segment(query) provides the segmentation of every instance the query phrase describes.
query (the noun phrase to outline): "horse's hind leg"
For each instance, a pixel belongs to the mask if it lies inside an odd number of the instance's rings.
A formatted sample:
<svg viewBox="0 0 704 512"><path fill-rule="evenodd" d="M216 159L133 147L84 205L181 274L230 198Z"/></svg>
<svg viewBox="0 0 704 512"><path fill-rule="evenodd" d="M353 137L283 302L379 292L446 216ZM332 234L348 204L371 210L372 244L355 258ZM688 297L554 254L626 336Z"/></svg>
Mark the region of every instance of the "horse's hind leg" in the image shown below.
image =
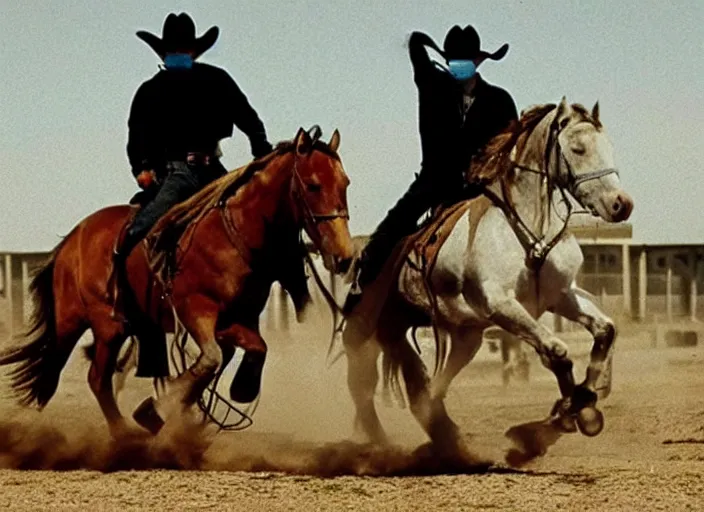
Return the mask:
<svg viewBox="0 0 704 512"><path fill-rule="evenodd" d="M403 376L411 412L432 441L435 448L439 449L442 454L456 453L459 444L459 429L447 414L442 398L433 399L430 380L423 362L419 355L407 340L406 335L409 325L404 319L403 314L391 307L387 307L377 327L377 335L386 357L391 362L390 371L395 373L398 368ZM439 392L440 396L444 396L443 390L458 371L462 357L458 357L459 349L455 354L450 370L441 376Z"/></svg>
<svg viewBox="0 0 704 512"><path fill-rule="evenodd" d="M127 345L122 357L118 357L115 368L114 383L113 382L115 396L117 400L121 391L123 390L127 376L127 374L137 366L137 341L133 338L129 338L127 341Z"/></svg>
<svg viewBox="0 0 704 512"><path fill-rule="evenodd" d="M454 326L447 329L450 333L451 345L447 361L440 372L432 381L430 415L427 431L434 443L439 446L443 454L458 457L464 462L479 462L478 458L467 450L459 429L455 423L449 418L444 402L450 384L459 373L475 356L482 344L483 338L483 329L473 326Z"/></svg>
<svg viewBox="0 0 704 512"><path fill-rule="evenodd" d="M377 414L374 402L375 391L379 378L377 363L381 348L374 337L362 339L354 324L354 319L346 324L342 337L348 364L348 370L347 381L349 390L356 408L356 425L360 426L367 437L373 442L379 444L386 444L388 440Z"/></svg>
<svg viewBox="0 0 704 512"><path fill-rule="evenodd" d="M444 457L454 458L463 454L464 450L464 444L461 438L458 426L452 421L447 412L442 397L451 379L458 371L462 358L456 356L450 371L441 376L440 384L435 390L441 395L434 398L431 392L431 384L424 365L420 357L404 338L400 338L392 345L393 357L399 362L409 400L409 406L413 415L430 438L435 449Z"/></svg>
<svg viewBox="0 0 704 512"><path fill-rule="evenodd" d="M111 435L115 438L124 434L128 429L124 418L120 412L117 403L113 387L113 378L120 349L126 338L123 328L121 324L106 317L101 323L93 326L94 341L95 349L88 377L88 383L98 402L107 421Z"/></svg>

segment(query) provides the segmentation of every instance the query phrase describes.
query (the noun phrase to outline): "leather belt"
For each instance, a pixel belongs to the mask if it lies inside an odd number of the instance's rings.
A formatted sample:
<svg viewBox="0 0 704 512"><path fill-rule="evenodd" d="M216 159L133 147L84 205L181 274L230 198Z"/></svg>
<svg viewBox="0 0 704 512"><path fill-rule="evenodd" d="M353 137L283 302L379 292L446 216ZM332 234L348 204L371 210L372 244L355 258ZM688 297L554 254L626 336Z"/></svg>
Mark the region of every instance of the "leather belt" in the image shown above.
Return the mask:
<svg viewBox="0 0 704 512"><path fill-rule="evenodd" d="M198 165L207 166L216 158L213 154L201 152L188 152L186 155L186 163L189 165Z"/></svg>

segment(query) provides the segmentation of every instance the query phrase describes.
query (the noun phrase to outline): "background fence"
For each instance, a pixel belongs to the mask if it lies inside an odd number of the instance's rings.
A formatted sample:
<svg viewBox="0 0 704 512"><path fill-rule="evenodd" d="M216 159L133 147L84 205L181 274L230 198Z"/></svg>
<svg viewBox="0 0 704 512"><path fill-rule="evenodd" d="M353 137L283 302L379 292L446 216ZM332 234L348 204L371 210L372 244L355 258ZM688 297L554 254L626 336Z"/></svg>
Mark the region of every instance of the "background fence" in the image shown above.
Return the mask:
<svg viewBox="0 0 704 512"><path fill-rule="evenodd" d="M655 324L684 321L697 323L704 315L704 245L666 246L582 245L585 258L577 283L596 297L597 302L604 311L622 323ZM31 312L31 301L28 294L28 288L32 273L50 256L45 252L19 253L0 253L0 336L9 336L19 333ZM262 316L263 325L271 329L287 328L295 319L292 304L279 285L275 284L272 288L269 302ZM314 255L315 264L327 286L336 288L338 303L343 301L341 279L332 280L318 256ZM548 314L544 320L563 330L573 330L579 327L565 321L557 322ZM311 278L310 284L317 301L324 303ZM626 255L628 265L623 264Z"/></svg>

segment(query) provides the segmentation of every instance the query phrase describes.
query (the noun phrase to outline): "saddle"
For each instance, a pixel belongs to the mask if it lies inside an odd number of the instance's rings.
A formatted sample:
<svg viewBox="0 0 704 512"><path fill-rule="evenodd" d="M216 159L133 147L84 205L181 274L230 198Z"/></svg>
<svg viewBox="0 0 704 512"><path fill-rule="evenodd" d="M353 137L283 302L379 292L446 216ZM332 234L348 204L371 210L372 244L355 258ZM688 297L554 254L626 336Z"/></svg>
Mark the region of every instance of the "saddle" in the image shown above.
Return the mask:
<svg viewBox="0 0 704 512"><path fill-rule="evenodd" d="M413 240L405 257L406 261L415 269L429 276L434 266L440 249L454 228L458 220L471 206L473 200L466 200L446 206L441 206L435 209L431 215L412 236Z"/></svg>
<svg viewBox="0 0 704 512"><path fill-rule="evenodd" d="M375 280L367 285L359 303L348 319L355 318L356 328L361 335L368 336L372 334L389 296L395 287L402 269L407 262L410 267L428 277L435 264L439 251L458 221L467 210L476 208L489 200L483 196L476 198L465 200L436 208L428 219L413 233L402 239L396 246Z"/></svg>

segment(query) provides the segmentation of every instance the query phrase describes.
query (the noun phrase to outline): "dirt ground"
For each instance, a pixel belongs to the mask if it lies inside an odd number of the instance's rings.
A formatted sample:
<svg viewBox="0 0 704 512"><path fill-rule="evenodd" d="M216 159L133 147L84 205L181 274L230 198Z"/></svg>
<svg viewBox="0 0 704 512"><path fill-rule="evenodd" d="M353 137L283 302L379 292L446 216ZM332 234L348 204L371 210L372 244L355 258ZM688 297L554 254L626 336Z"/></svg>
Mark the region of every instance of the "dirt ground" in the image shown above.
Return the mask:
<svg viewBox="0 0 704 512"><path fill-rule="evenodd" d="M658 349L644 348L645 340L620 339L615 359L613 393L602 405L607 425L600 436L590 439L579 434L563 435L545 456L520 469L510 469L502 459L509 444L503 434L510 426L544 417L558 394L551 374L534 364L530 382L502 386L498 355L485 351L458 376L447 397L448 409L475 450L497 462L489 470L476 474L451 474L414 449L427 441L407 409L386 406L378 399L381 418L398 447L381 450L361 443L355 436L351 403L346 390L344 361L328 369L324 363L327 331L296 326L291 337L269 335L270 355L265 374L263 394L251 428L242 432L196 432L186 427L165 428L156 439L118 446L111 445L98 406L86 383L87 363L77 350L64 371L56 397L42 413L20 411L7 399L0 403L0 510L263 510L575 510L704 510L704 347ZM151 391L150 382L131 377L119 402L126 416ZM580 379L583 374L585 360L581 355L575 365ZM584 355L587 346L582 344L574 350ZM0 398L9 396L4 386Z"/></svg>

